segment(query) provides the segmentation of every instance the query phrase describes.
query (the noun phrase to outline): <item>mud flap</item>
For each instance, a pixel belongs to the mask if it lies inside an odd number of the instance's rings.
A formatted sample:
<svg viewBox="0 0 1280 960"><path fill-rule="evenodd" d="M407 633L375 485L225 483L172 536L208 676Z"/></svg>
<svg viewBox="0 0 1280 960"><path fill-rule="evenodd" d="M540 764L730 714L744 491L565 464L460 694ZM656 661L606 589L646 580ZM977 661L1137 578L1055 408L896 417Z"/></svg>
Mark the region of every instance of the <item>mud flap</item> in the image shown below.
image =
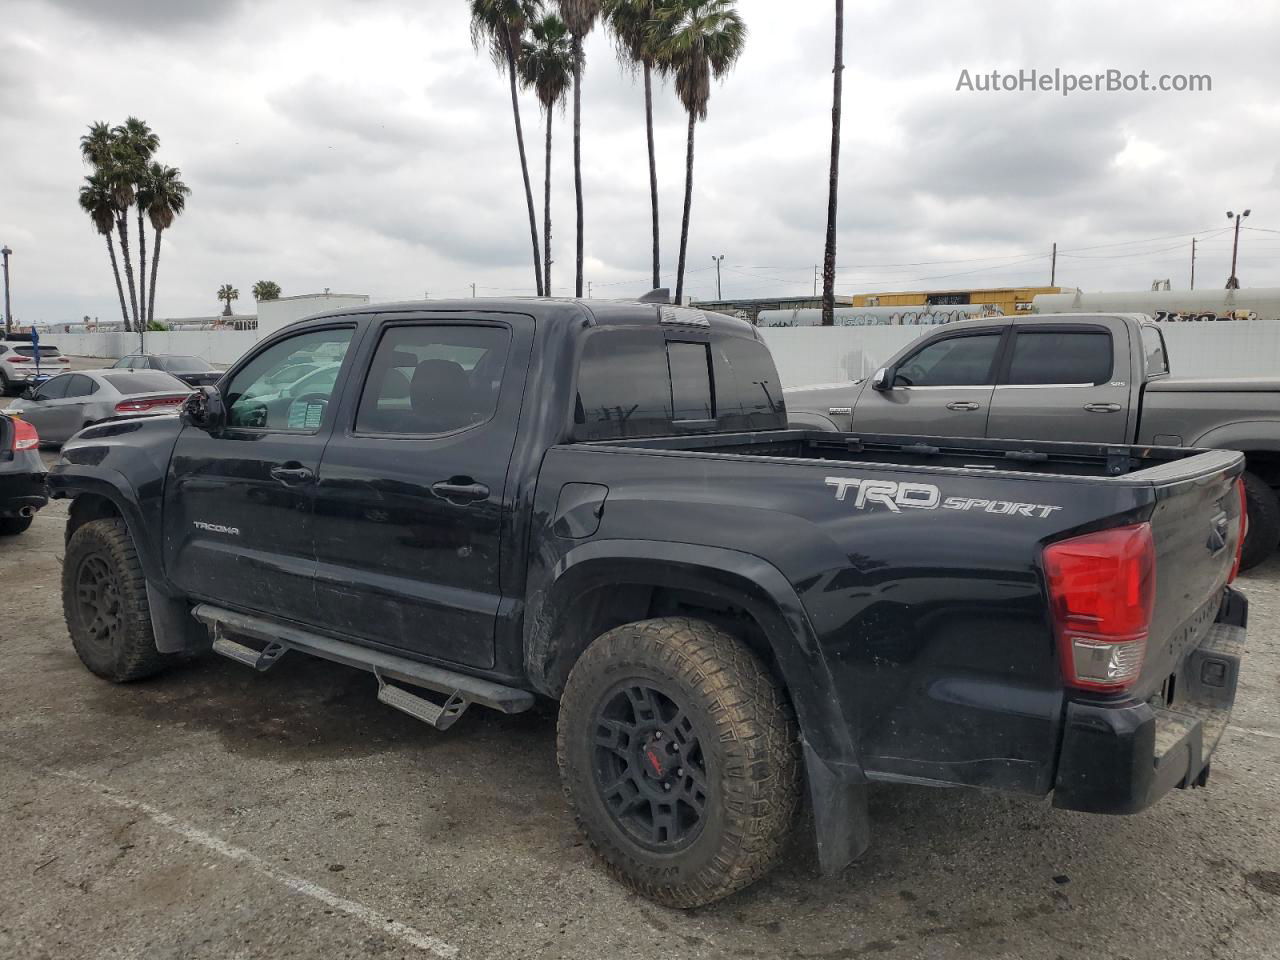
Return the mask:
<svg viewBox="0 0 1280 960"><path fill-rule="evenodd" d="M804 754L809 794L814 818L819 869L823 876L833 876L862 855L869 848L870 836L866 783L850 782L843 778L816 754L805 741Z"/></svg>
<svg viewBox="0 0 1280 960"><path fill-rule="evenodd" d="M212 638L208 629L191 617L191 604L184 599L170 597L147 581L146 588L148 605L157 649L162 653L208 650L212 644Z"/></svg>

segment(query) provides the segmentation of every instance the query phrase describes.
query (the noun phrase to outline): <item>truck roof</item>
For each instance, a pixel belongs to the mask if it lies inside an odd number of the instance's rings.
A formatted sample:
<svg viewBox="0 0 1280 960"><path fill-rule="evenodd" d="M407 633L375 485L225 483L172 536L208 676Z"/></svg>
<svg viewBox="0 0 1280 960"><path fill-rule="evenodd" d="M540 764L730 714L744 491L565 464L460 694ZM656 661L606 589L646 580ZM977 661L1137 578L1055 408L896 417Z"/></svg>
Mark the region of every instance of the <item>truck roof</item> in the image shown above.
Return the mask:
<svg viewBox="0 0 1280 960"><path fill-rule="evenodd" d="M569 298L468 298L371 304L321 313L296 321L292 326L320 319L388 313L463 313L481 311L491 313L518 313L554 323L569 322L586 318L591 326L630 326L668 324L674 327L701 328L724 334L759 339L756 329L749 321L712 311L703 311L694 306L689 307L622 300L580 300Z"/></svg>

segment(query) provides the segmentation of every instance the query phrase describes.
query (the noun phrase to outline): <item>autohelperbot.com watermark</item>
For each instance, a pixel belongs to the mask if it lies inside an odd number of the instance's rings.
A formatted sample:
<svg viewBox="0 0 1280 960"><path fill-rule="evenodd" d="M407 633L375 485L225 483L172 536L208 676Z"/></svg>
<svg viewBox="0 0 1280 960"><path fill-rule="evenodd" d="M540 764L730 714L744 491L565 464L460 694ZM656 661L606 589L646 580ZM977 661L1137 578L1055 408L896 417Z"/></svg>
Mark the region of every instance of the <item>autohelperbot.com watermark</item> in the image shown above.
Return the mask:
<svg viewBox="0 0 1280 960"><path fill-rule="evenodd" d="M1065 97L1078 92L1093 93L1145 92L1162 93L1210 93L1213 88L1213 78L1209 74L1133 72L1113 68L1089 73L1066 71L1056 67L1052 70L1024 69L1013 71L972 71L966 68L961 71L955 87L956 92L988 93L1023 92L1057 93Z"/></svg>

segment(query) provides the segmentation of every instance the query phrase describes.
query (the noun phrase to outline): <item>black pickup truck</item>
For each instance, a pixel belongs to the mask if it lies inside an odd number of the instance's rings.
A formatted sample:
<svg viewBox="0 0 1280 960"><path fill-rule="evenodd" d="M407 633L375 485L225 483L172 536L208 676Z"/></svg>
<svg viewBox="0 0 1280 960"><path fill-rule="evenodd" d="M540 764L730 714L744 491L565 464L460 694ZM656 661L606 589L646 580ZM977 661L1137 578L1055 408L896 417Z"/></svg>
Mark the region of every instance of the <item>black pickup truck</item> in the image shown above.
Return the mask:
<svg viewBox="0 0 1280 960"><path fill-rule="evenodd" d="M1135 813L1175 787L1202 786L1233 701L1245 634L1246 600L1232 588L1245 522L1238 452L846 434L789 428L773 360L749 323L660 302L470 301L375 306L301 321L265 339L177 416L112 422L81 431L49 474L52 495L71 498L63 579L66 620L77 653L95 674L120 682L158 672L173 656L208 647L261 671L291 650L370 670L379 700L445 729L471 704L517 713L541 696L559 700L558 758L566 794L581 827L614 876L653 900L683 908L709 902L756 881L776 861L807 785L822 868L839 870L868 845L867 784L963 785L1043 797L1068 810ZM285 383L278 371L305 361L307 386Z"/></svg>

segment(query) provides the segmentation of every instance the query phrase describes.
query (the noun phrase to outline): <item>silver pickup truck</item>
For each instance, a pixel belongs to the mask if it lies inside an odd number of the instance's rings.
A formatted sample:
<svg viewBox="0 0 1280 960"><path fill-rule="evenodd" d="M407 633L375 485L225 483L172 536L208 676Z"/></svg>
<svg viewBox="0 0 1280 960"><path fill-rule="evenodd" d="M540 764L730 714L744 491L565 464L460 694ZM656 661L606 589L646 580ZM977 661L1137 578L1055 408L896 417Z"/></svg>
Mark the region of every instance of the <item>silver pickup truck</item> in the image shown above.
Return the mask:
<svg viewBox="0 0 1280 960"><path fill-rule="evenodd" d="M1250 526L1241 566L1256 566L1276 548L1280 532L1280 379L1173 379L1160 327L1145 316L1062 314L995 318L954 323L910 343L869 379L785 390L791 424L839 431L1192 447L1239 450L1247 456L1245 478Z"/></svg>

